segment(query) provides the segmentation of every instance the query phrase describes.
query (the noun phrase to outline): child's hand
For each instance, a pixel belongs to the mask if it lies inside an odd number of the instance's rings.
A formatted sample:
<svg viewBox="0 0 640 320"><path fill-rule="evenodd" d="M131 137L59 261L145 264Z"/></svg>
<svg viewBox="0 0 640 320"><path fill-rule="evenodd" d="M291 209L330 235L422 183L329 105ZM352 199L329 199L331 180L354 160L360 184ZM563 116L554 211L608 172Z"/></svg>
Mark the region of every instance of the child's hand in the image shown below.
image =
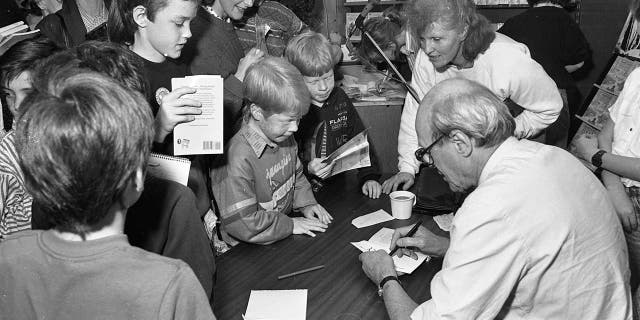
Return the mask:
<svg viewBox="0 0 640 320"><path fill-rule="evenodd" d="M236 78L238 78L242 82L244 78L247 70L250 66L263 59L265 53L257 48L253 47L255 48L250 49L242 59L240 59L237 70L235 74Z"/></svg>
<svg viewBox="0 0 640 320"><path fill-rule="evenodd" d="M330 223L333 219L333 218L322 206L318 204L313 204L315 205L310 205L305 207L301 209L301 211L305 217L311 219L315 219L314 216L317 216L317 219L321 222L326 225Z"/></svg>
<svg viewBox="0 0 640 320"><path fill-rule="evenodd" d="M382 191L382 187L381 185L378 181L372 180L368 180L363 184L362 189L363 194L368 196L373 199L378 199Z"/></svg>
<svg viewBox="0 0 640 320"><path fill-rule="evenodd" d="M311 160L308 165L308 172L322 179L324 179L329 176L333 167L333 164L331 164L323 163L324 158L316 158L312 160Z"/></svg>
<svg viewBox="0 0 640 320"><path fill-rule="evenodd" d="M161 105L155 118L155 136L154 141L159 142L164 142L165 137L172 132L176 125L181 123L193 121L195 119L195 115L200 115L202 112L200 108L202 104L198 101L181 97L187 94L195 93L196 89L188 87L181 87L169 93L163 97Z"/></svg>
<svg viewBox="0 0 640 320"><path fill-rule="evenodd" d="M318 232L323 232L327 229L327 225L314 218L310 219L305 217L296 217L292 218L293 222L293 234L306 234L312 237L316 237L313 231Z"/></svg>

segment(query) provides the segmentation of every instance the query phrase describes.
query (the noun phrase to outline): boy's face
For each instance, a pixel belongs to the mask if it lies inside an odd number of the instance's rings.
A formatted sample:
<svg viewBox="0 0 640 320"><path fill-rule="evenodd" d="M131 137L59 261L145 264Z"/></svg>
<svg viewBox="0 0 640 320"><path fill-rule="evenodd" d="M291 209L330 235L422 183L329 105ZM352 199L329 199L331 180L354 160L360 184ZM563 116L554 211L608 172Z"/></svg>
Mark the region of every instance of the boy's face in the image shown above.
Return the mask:
<svg viewBox="0 0 640 320"><path fill-rule="evenodd" d="M195 1L175 0L169 0L167 6L157 11L153 20L148 23L144 29L149 44L158 54L175 59L179 57L183 48L187 41L191 37L190 26L190 21L195 17L197 10L197 5Z"/></svg>
<svg viewBox="0 0 640 320"><path fill-rule="evenodd" d="M335 85L334 80L334 71L330 69L330 71L320 76L314 77L310 77L304 76L304 80L307 87L310 93L312 102L315 104L322 105L328 98Z"/></svg>
<svg viewBox="0 0 640 320"><path fill-rule="evenodd" d="M32 89L30 78L30 72L25 71L12 80L7 83L7 87L5 88L6 100L8 108L15 117L20 106L22 102Z"/></svg>
<svg viewBox="0 0 640 320"><path fill-rule="evenodd" d="M298 126L300 118L298 114L292 112L278 113L267 116L266 112L262 112L262 117L257 122L259 127L265 136L271 141L275 143L279 143L284 141L298 130Z"/></svg>

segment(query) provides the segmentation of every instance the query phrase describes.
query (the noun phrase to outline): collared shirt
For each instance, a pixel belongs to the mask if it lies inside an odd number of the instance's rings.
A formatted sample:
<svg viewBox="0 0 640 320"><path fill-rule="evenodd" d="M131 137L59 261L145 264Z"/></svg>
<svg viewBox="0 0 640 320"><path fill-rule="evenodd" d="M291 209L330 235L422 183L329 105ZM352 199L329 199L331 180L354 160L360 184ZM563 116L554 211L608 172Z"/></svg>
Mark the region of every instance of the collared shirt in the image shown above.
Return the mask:
<svg viewBox="0 0 640 320"><path fill-rule="evenodd" d="M421 98L436 84L447 79L459 77L475 81L485 86L503 100L508 98L525 109L516 119L516 126L515 135L519 138L530 137L538 133L557 119L563 106L563 102L555 83L538 63L531 59L527 47L503 35L496 33L496 37L487 50L475 59L473 67L464 69L450 67L441 73L437 71L423 50L419 50L417 56L413 74L412 86ZM419 165L414 155L418 145L415 123L418 104L411 95L407 94L401 119L400 131L398 138L399 168L400 172L418 173Z"/></svg>
<svg viewBox="0 0 640 320"><path fill-rule="evenodd" d="M7 235L13 233L31 228L31 218L32 214L31 209L33 200L31 196L27 191L25 187L24 176L18 162L18 156L15 145L15 133L12 131L0 140L0 240Z"/></svg>
<svg viewBox="0 0 640 320"><path fill-rule="evenodd" d="M466 199L453 220L450 246L444 258L442 270L438 272L431 283L432 299L419 306L412 314L413 319L631 319L631 301L626 244L619 220L604 188L596 178L572 156L564 150L530 141L509 138L494 153L483 168L477 187Z"/></svg>
<svg viewBox="0 0 640 320"><path fill-rule="evenodd" d="M287 215L293 210L317 203L311 190L311 186L303 174L302 167L297 155L297 145L293 137L277 144L267 140L257 129L245 122L241 129L229 142L224 166L212 170L211 175L213 192L220 211L222 225L224 231L238 240L263 244L271 243L291 235L293 231L293 220Z"/></svg>
<svg viewBox="0 0 640 320"><path fill-rule="evenodd" d="M615 124L614 129L614 134L611 153L622 156L640 158L640 89L640 67L630 73L625 82L623 89L620 93L616 101L609 109L609 115ZM625 178L621 178L622 183L627 187L640 186L640 182Z"/></svg>

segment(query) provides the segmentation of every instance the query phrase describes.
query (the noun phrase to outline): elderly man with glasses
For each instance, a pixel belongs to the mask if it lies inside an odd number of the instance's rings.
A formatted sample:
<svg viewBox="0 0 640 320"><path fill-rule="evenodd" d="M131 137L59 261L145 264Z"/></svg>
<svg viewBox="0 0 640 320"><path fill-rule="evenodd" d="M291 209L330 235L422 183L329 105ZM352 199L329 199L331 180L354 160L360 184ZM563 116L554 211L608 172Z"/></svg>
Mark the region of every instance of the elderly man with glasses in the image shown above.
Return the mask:
<svg viewBox="0 0 640 320"><path fill-rule="evenodd" d="M409 228L398 229L392 240L392 247L401 246L400 254L415 255L411 250L416 249L434 256L444 256L442 270L435 275L431 283L431 299L419 305L408 296L398 279L391 257L382 251L366 252L360 256L365 274L380 288L390 319L553 319L631 319L628 260L623 233L612 204L600 182L571 155L562 149L513 137L515 122L504 103L485 87L469 80L451 78L434 86L425 97L417 113L416 126L420 147L416 152L418 159L436 168L453 191L471 191L454 217L449 238L438 237L422 226L412 237L405 237Z"/></svg>

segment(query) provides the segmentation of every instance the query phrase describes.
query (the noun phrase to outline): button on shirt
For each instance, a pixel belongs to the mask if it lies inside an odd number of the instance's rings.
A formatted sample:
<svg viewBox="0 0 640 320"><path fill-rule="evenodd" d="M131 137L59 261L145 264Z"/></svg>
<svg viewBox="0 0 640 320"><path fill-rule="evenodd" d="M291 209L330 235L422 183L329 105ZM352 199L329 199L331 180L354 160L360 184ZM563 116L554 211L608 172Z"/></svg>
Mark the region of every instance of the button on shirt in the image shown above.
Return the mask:
<svg viewBox="0 0 640 320"><path fill-rule="evenodd" d="M443 267L431 283L432 298L414 310L411 319L631 319L631 302L627 253L622 229L605 189L591 173L566 151L534 142L509 138L494 153L486 164L481 174L478 187L468 196L453 220L450 246L444 258Z"/></svg>
<svg viewBox="0 0 640 320"><path fill-rule="evenodd" d="M610 117L615 124L614 129L614 136L612 146L612 153L621 156L640 158L640 89L640 69L636 69L630 73L625 82L623 89L615 102L609 110ZM640 182L626 178L621 178L622 183L627 187L635 186L640 188Z"/></svg>

